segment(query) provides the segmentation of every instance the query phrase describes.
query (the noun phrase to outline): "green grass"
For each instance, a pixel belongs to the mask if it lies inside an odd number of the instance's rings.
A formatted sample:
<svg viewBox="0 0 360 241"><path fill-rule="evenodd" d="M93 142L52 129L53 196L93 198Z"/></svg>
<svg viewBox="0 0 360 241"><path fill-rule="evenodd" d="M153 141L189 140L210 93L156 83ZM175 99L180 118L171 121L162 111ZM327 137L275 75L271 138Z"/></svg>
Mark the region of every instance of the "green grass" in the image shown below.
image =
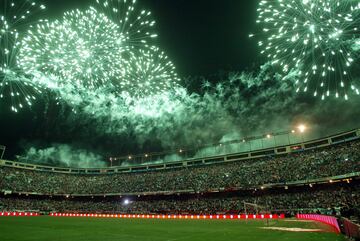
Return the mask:
<svg viewBox="0 0 360 241"><path fill-rule="evenodd" d="M222 220L157 220L135 219L93 218L82 218L50 217L45 216L41 217L0 217L0 241L123 241L229 241L234 241L238 240L251 241L345 241L345 238L341 235L333 233L329 227L323 224L317 223L308 223L277 221L270 221L270 226L285 227L315 228L324 230L324 232L316 232L306 233L264 230L260 227L266 227L266 222L262 221Z"/></svg>

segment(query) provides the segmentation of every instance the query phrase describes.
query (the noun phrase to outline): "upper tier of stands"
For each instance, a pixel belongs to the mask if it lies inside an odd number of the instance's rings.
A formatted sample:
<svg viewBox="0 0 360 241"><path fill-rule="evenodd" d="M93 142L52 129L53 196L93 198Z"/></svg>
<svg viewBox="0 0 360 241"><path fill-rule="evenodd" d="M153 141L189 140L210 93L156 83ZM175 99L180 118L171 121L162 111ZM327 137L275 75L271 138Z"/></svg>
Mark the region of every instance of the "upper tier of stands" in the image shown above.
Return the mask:
<svg viewBox="0 0 360 241"><path fill-rule="evenodd" d="M0 160L0 166L5 166L23 169L61 173L82 174L90 174L88 175L99 174L101 175L106 174L137 172L171 169L186 167L195 167L214 164L218 164L258 158L278 155L282 155L320 148L338 144L359 139L360 137L360 129L356 129L354 130L342 133L319 139L281 146L276 146L272 148L258 149L252 151L238 152L216 156L209 154L204 157L194 158L189 158L183 157L182 161L165 161L165 159L160 159L156 161L156 164L134 164L132 165L128 163L124 166L114 166L103 168L71 168L41 165L29 163L27 159L25 162L17 162L6 160ZM127 157L131 161L136 157L131 157ZM144 154L143 157L147 156L149 154ZM109 165L113 164L111 161ZM115 158L109 158L113 160Z"/></svg>
<svg viewBox="0 0 360 241"><path fill-rule="evenodd" d="M279 185L289 185L302 183L307 180L319 179L330 180L337 176L341 179L359 176L360 168L360 142L357 131L347 133L295 146L280 147L270 150L264 150L257 152L262 154L250 153L245 153L221 157L199 160L201 165L190 165L194 160L181 162L174 168L166 168L166 164L159 170L154 169L147 166L141 171L134 168L124 173L119 171L115 168L112 173L105 169L101 172L108 175L101 175L86 171L81 174L70 170L62 172L54 169L40 171L32 165L23 164L4 161L0 167L0 189L4 193L18 193L56 195L110 195L137 194L171 192L209 192L267 187L268 184ZM222 160L217 162L211 162L207 160Z"/></svg>

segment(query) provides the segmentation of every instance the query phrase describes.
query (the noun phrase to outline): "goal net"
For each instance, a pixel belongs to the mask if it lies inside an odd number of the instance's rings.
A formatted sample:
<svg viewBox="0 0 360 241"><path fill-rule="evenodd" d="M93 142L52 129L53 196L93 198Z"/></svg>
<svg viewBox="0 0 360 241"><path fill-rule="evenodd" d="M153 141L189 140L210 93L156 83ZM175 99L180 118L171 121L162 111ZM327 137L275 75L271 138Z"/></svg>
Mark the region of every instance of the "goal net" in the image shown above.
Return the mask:
<svg viewBox="0 0 360 241"><path fill-rule="evenodd" d="M246 215L260 215L271 214L271 210L269 209L267 205L260 205L256 203L243 202L244 206L244 210ZM265 218L264 220L264 224L267 226L273 225L277 223L277 221L272 219L270 221L269 218Z"/></svg>
<svg viewBox="0 0 360 241"><path fill-rule="evenodd" d="M244 210L246 215L251 214L268 214L270 213L268 208L266 206L260 205L255 203L243 202L244 206Z"/></svg>

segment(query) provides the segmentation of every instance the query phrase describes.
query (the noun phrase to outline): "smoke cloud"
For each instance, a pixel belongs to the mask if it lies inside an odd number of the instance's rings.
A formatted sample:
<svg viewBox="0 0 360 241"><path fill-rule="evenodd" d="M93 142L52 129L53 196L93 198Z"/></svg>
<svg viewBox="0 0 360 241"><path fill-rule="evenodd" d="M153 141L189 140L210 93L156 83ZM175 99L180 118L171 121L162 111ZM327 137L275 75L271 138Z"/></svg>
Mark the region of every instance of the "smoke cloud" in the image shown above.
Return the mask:
<svg viewBox="0 0 360 241"><path fill-rule="evenodd" d="M54 144L51 147L42 149L36 149L35 147L31 147L25 151L25 155L18 158L22 161L40 164L44 164L56 166L69 167L79 168L102 167L106 167L105 163L100 155L97 155L89 151L80 149L76 149L73 147L68 145Z"/></svg>
<svg viewBox="0 0 360 241"><path fill-rule="evenodd" d="M238 140L247 136L262 134L274 131L288 130L300 123L306 123L311 128L311 134L314 138L358 127L358 116L360 116L360 101L358 96L349 95L349 100L330 98L323 100L311 96L307 93L296 93L296 82L298 74L295 70L285 76L279 75L270 64L264 64L257 73L229 73L214 84L204 78L197 84L202 87L195 93L190 93L186 88L179 88L155 95L139 99L134 98L127 92L118 93L110 87L103 88L93 91L66 86L56 89L59 97L65 107L53 117L57 124L52 126L41 126L46 129L52 129L51 136L63 137L70 136L76 141L88 146L92 150L97 149L106 157L172 149L183 147L199 148L210 143L217 143L234 140ZM86 151L75 150L70 146L60 145L43 150L29 149L26 154L28 160L58 160L66 165L89 166L96 166L101 157ZM215 149L205 148L199 153L216 153ZM53 109L50 103L45 115L49 117L49 113ZM189 81L195 82L199 80L194 78Z"/></svg>

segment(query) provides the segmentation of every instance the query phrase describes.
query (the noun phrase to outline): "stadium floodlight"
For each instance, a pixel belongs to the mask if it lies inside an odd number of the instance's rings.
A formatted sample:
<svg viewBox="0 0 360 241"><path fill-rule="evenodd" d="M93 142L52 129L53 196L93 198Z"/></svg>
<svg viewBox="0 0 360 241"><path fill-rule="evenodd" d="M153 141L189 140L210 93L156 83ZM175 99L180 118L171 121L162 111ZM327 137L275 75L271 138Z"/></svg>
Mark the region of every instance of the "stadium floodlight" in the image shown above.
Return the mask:
<svg viewBox="0 0 360 241"><path fill-rule="evenodd" d="M126 205L130 204L130 200L129 199L125 199L123 203L125 205Z"/></svg>
<svg viewBox="0 0 360 241"><path fill-rule="evenodd" d="M304 133L307 128L306 127L304 124L300 124L297 128L300 132L300 133Z"/></svg>

